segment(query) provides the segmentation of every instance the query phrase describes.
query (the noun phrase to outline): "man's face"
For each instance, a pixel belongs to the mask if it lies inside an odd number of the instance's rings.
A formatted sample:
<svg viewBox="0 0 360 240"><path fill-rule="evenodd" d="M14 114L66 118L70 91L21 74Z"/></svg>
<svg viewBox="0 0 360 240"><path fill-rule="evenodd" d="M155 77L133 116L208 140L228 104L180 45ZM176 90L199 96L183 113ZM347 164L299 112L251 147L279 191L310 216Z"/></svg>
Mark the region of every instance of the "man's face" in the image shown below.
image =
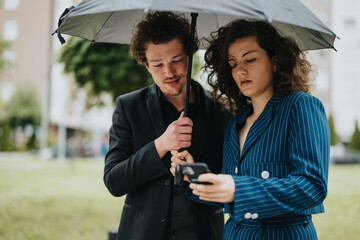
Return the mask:
<svg viewBox="0 0 360 240"><path fill-rule="evenodd" d="M178 96L184 96L186 89L186 79L188 58L184 51L183 46L177 38L173 40L165 43L158 44L148 43L145 53L147 61L147 66L146 66L154 81L160 89L166 98L172 98Z"/></svg>

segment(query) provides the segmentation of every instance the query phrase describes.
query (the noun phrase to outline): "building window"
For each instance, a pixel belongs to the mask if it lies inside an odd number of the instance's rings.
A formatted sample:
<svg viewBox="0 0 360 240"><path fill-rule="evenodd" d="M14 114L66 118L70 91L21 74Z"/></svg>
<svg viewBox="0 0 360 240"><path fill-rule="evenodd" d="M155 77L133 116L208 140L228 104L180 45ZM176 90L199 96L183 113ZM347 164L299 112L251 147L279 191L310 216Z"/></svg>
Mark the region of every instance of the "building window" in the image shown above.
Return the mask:
<svg viewBox="0 0 360 240"><path fill-rule="evenodd" d="M4 0L4 10L8 10L11 11L16 10L18 9L20 4L20 0Z"/></svg>
<svg viewBox="0 0 360 240"><path fill-rule="evenodd" d="M0 99L1 97L2 101L7 102L10 100L13 95L15 91L16 87L14 82L0 82Z"/></svg>
<svg viewBox="0 0 360 240"><path fill-rule="evenodd" d="M13 51L5 50L3 53L3 58L5 61L5 65L4 70L7 72L14 72L16 65L17 59L17 55L15 51Z"/></svg>
<svg viewBox="0 0 360 240"><path fill-rule="evenodd" d="M3 39L9 41L13 41L17 40L18 36L18 22L15 20L4 21L3 32Z"/></svg>

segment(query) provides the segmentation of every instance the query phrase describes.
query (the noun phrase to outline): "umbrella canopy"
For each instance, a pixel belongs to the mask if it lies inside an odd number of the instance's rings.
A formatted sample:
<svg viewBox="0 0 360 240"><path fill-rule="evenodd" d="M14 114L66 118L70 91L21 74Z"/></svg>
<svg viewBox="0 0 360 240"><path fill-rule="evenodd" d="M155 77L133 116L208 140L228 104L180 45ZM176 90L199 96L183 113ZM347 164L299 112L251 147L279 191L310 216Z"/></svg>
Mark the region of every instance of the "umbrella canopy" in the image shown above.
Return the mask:
<svg viewBox="0 0 360 240"><path fill-rule="evenodd" d="M137 23L141 20L145 12L152 11L169 11L191 15L192 23L192 38L194 35L196 24L199 38L208 37L213 31L235 19L241 18L267 21L277 29L281 35L293 38L299 46L301 50L308 50L330 48L335 48L333 46L336 35L307 8L298 0L185 0L133 0L129 1L119 0L83 0L79 5L65 10L59 20L59 26L56 31L61 42L65 42L60 33L76 36L87 39L93 42L121 43L125 44L130 42L133 29ZM191 74L193 39L189 39L190 43L187 79L186 95L185 100L185 116L188 116L188 107L190 91L189 89ZM203 44L199 47L206 48L206 45Z"/></svg>
<svg viewBox="0 0 360 240"><path fill-rule="evenodd" d="M129 1L107 0L83 0L80 4L61 17L59 27L57 32L80 37L95 42L122 43L129 43L131 38L133 28L141 19L145 12L150 11L170 11L184 13L189 16L191 12L199 13L197 21L198 38L208 37L211 32L215 31L220 27L235 19L240 18L262 20L269 22L284 36L292 37L297 43L301 50L308 50L329 48L333 48L334 40L336 36L329 28L298 0L205 0L135 0ZM207 47L202 45L203 48Z"/></svg>

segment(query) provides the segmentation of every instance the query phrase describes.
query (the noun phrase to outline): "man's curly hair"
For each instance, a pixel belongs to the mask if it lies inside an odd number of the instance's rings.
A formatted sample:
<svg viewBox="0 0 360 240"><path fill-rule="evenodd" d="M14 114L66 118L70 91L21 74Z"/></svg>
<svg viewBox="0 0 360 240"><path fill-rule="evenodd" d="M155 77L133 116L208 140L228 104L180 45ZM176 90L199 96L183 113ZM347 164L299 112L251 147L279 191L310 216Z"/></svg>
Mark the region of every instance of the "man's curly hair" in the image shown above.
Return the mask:
<svg viewBox="0 0 360 240"><path fill-rule="evenodd" d="M235 20L212 34L208 40L210 45L205 54L205 70L209 71L208 82L213 89L213 95L219 98L225 95L228 100L230 110L249 104L250 99L242 94L232 76L231 68L228 62L228 47L238 39L252 36L256 37L257 42L261 48L265 50L270 59L275 58L276 60L277 70L273 75L274 92L286 95L296 91L309 92L311 86L309 75L311 71L311 65L306 59L305 54L301 51L296 43L292 39L281 36L273 26L265 21L260 21Z"/></svg>
<svg viewBox="0 0 360 240"><path fill-rule="evenodd" d="M148 65L145 53L146 49L148 43L159 44L166 43L175 39L178 39L183 45L185 54L188 55L188 50L190 45L191 27L189 22L184 15L178 15L171 12L155 11L157 12L151 12L145 15L142 21L138 23L135 29L131 40L130 47L130 54L137 60L139 64L144 65ZM199 46L199 42L196 33L195 36L194 47L193 54L197 51Z"/></svg>

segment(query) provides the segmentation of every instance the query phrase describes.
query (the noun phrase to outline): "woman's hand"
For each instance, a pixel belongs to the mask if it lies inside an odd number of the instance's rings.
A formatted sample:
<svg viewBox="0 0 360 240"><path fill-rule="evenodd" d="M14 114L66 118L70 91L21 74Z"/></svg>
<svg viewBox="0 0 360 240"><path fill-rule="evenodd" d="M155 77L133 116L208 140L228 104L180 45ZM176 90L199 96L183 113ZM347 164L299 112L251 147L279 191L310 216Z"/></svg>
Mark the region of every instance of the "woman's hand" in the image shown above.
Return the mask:
<svg viewBox="0 0 360 240"><path fill-rule="evenodd" d="M191 183L189 187L193 190L193 194L199 196L200 199L206 201L225 203L234 201L235 185L234 181L231 175L223 174L219 174L207 173L205 174L201 174L198 178L200 182L206 182L213 183L208 185Z"/></svg>
<svg viewBox="0 0 360 240"><path fill-rule="evenodd" d="M171 158L171 166L170 171L175 177L175 169L177 165L182 165L186 163L194 163L194 160L191 154L186 150L185 150L181 152L174 150L172 150L171 153L173 155ZM185 175L184 180L189 181Z"/></svg>

